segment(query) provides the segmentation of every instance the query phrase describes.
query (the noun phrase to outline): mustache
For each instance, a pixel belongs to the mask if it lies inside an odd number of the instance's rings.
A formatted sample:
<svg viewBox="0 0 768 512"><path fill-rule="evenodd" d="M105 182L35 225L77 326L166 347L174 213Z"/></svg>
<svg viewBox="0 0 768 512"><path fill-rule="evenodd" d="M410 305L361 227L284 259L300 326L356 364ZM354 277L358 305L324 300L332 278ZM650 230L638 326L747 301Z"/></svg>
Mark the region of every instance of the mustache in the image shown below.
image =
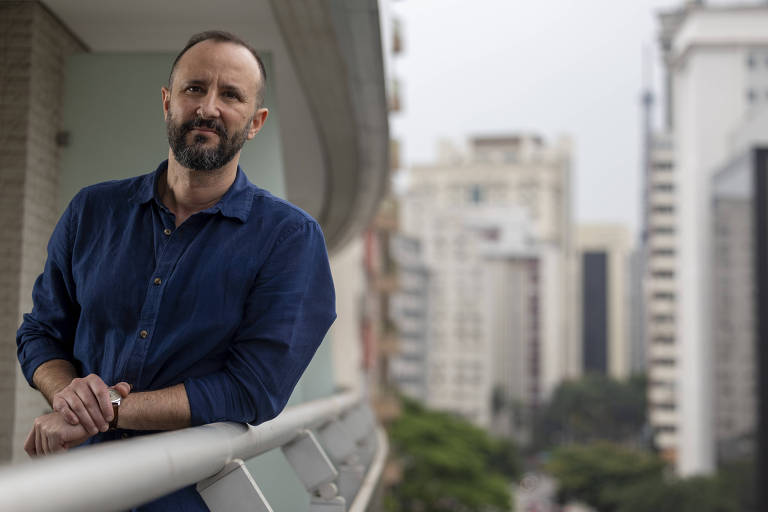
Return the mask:
<svg viewBox="0 0 768 512"><path fill-rule="evenodd" d="M228 134L225 127L219 120L213 119L205 119L198 117L181 125L182 133L185 134L195 128L203 128L215 131L221 138L226 138Z"/></svg>

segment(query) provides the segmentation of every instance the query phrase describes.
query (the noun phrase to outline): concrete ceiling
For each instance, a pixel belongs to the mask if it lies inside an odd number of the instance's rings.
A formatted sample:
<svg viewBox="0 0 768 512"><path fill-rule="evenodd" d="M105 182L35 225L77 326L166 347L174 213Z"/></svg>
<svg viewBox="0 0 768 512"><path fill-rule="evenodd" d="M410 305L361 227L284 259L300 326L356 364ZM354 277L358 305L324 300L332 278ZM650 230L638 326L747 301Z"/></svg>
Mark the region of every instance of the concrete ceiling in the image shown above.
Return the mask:
<svg viewBox="0 0 768 512"><path fill-rule="evenodd" d="M200 0L186 0L182 2L139 0L124 1L106 0L43 0L44 4L61 20L93 51L179 51L191 33L206 29L217 28L239 33L248 33L250 42L256 47L269 48L274 44L277 34L275 20L267 1L229 0L204 1Z"/></svg>

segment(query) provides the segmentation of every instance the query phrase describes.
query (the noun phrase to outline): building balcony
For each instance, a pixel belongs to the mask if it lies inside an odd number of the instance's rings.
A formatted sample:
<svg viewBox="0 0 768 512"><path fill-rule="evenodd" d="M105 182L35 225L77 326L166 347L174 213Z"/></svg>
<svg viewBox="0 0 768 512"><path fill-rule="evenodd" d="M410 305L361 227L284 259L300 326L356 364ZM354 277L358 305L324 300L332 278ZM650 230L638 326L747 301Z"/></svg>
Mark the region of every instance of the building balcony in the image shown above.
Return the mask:
<svg viewBox="0 0 768 512"><path fill-rule="evenodd" d="M211 512L293 510L307 510L311 512L361 512L370 508L375 490L380 483L388 449L387 438L377 423L366 399L353 393L345 393L287 408L278 417L255 427L236 423L219 423L92 446L11 466L0 469L0 511L88 511L123 510L140 505L186 486L194 485ZM271 473L286 465L294 475L276 486L253 472L261 459L269 457L274 463Z"/></svg>

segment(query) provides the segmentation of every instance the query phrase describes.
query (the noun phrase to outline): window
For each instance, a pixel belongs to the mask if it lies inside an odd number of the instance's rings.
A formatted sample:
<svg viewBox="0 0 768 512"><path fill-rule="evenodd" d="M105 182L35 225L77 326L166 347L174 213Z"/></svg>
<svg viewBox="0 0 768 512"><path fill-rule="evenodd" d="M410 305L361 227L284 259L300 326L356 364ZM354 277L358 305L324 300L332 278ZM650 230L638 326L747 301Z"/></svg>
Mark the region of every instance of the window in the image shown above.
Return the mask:
<svg viewBox="0 0 768 512"><path fill-rule="evenodd" d="M670 301L675 299L675 294L671 292L656 292L653 294L653 298L659 300L668 300Z"/></svg>
<svg viewBox="0 0 768 512"><path fill-rule="evenodd" d="M655 191L668 192L674 191L674 185L670 183L660 183L653 185L652 189Z"/></svg>
<svg viewBox="0 0 768 512"><path fill-rule="evenodd" d="M674 277L674 272L672 271L653 271L651 275L656 278L661 278L665 279L670 278L670 279Z"/></svg>
<svg viewBox="0 0 768 512"><path fill-rule="evenodd" d="M673 256L675 255L675 251L674 249L666 248L660 248L658 249L653 249L650 253L654 256Z"/></svg>
<svg viewBox="0 0 768 512"><path fill-rule="evenodd" d="M478 184L474 184L469 187L469 202L476 204L484 202L485 198L485 189Z"/></svg>
<svg viewBox="0 0 768 512"><path fill-rule="evenodd" d="M654 227L650 229L651 233L656 234L672 234L676 233L674 227L670 226L657 226L659 227Z"/></svg>
<svg viewBox="0 0 768 512"><path fill-rule="evenodd" d="M653 343L660 344L673 344L674 342L674 337L670 336L662 336L658 335L660 336L654 336L652 339Z"/></svg>
<svg viewBox="0 0 768 512"><path fill-rule="evenodd" d="M657 205L652 207L652 212L657 213L673 213L674 211L674 206L670 205Z"/></svg>

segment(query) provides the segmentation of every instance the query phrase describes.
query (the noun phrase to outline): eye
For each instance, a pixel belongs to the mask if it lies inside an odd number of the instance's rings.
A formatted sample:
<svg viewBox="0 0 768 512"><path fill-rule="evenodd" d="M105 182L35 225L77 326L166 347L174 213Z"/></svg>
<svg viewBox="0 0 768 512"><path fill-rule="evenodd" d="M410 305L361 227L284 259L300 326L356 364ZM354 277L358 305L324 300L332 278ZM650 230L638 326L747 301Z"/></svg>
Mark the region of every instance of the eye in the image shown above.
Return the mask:
<svg viewBox="0 0 768 512"><path fill-rule="evenodd" d="M223 91L223 96L229 99L237 100L241 100L241 98L239 94L234 91Z"/></svg>
<svg viewBox="0 0 768 512"><path fill-rule="evenodd" d="M189 85L191 86L187 86L184 90L185 92L194 93L199 93L203 91L202 87L201 87L197 85Z"/></svg>

